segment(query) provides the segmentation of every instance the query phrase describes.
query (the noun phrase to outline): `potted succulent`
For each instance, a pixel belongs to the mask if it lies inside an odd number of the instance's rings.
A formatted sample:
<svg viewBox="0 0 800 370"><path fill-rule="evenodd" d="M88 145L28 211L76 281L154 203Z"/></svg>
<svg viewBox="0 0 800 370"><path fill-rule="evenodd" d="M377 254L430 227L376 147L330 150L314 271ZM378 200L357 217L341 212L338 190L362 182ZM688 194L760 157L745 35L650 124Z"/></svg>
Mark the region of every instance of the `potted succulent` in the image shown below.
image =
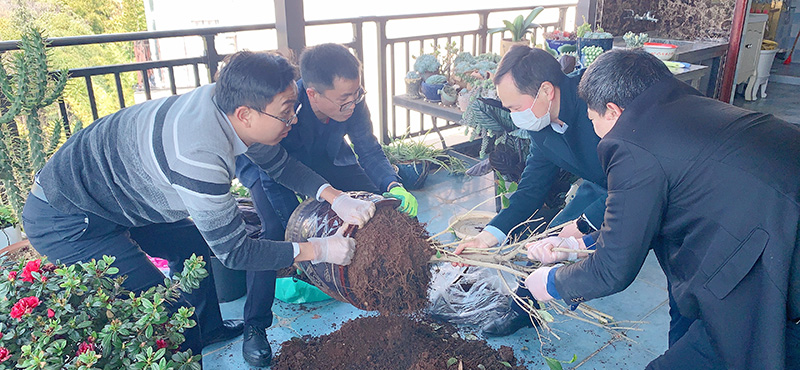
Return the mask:
<svg viewBox="0 0 800 370"><path fill-rule="evenodd" d="M441 64L438 59L436 55L432 54L423 54L415 59L413 70L420 74L421 78L424 80L433 75L438 74Z"/></svg>
<svg viewBox="0 0 800 370"><path fill-rule="evenodd" d="M459 159L449 156L441 149L436 148L432 145L423 143L423 140L413 140L405 138L397 138L387 145L383 145L383 150L387 158L397 169L398 175L401 177L404 187L409 190L418 189L422 187L431 170L445 169L452 174L465 172L465 165Z"/></svg>
<svg viewBox="0 0 800 370"><path fill-rule="evenodd" d="M603 30L602 27L597 27L595 31L592 31L591 27L584 19L584 23L576 30L577 41L578 39L577 46L578 52L581 57L584 55L584 48L591 46L596 46L600 48L604 51L608 51L612 49L613 45L613 35Z"/></svg>
<svg viewBox="0 0 800 370"><path fill-rule="evenodd" d="M641 48L643 47L645 43L649 42L649 36L647 33L643 33L635 34L629 31L622 37L626 44L626 47L630 49Z"/></svg>
<svg viewBox="0 0 800 370"><path fill-rule="evenodd" d="M422 82L421 87L422 92L425 97L425 99L431 102L437 102L441 101L441 98L439 92L444 86L448 79L443 75L436 74L429 77L424 81Z"/></svg>
<svg viewBox="0 0 800 370"><path fill-rule="evenodd" d="M544 7L536 7L531 11L527 17L523 18L522 15L517 16L513 21L503 20L505 26L488 30L488 34L509 31L511 35L510 39L503 38L501 44L501 55L505 55L506 51L516 44L529 45L530 41L526 38L528 34L532 32L530 29L540 27L538 24L533 23L533 20L543 11Z"/></svg>
<svg viewBox="0 0 800 370"><path fill-rule="evenodd" d="M446 106L454 105L458 96L458 85L445 84L439 92L441 99L441 103Z"/></svg>
<svg viewBox="0 0 800 370"><path fill-rule="evenodd" d="M420 91L422 79L421 74L417 71L413 70L408 72L405 78L406 92L406 96L413 99L417 99L421 98Z"/></svg>
<svg viewBox="0 0 800 370"><path fill-rule="evenodd" d="M543 35L547 45L550 49L554 50L559 54L569 53L576 51L576 46L577 42L575 33L558 30L555 30L551 32L545 32Z"/></svg>
<svg viewBox="0 0 800 370"><path fill-rule="evenodd" d="M22 239L19 222L14 213L13 209L9 205L0 206L0 248L4 248L18 242Z"/></svg>

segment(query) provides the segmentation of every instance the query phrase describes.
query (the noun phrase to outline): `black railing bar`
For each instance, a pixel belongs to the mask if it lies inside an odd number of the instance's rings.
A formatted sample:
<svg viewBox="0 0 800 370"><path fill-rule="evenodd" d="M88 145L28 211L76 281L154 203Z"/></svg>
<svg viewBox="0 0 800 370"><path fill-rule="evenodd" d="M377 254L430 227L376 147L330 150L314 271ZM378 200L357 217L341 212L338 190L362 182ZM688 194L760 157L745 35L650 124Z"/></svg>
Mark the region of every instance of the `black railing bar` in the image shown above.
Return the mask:
<svg viewBox="0 0 800 370"><path fill-rule="evenodd" d="M76 68L69 70L70 77L84 77L88 75L97 75L110 74L118 72L126 72L139 71L143 69L154 69L173 66L179 66L205 62L205 57L194 57L190 58L187 58L157 61L122 64L92 67L88 67Z"/></svg>
<svg viewBox="0 0 800 370"><path fill-rule="evenodd" d="M93 118L93 120L97 120L99 117L97 109L96 102L93 90L93 86L91 76L84 76L90 105Z"/></svg>
<svg viewBox="0 0 800 370"><path fill-rule="evenodd" d="M119 104L120 109L121 108L125 108L124 92L122 86L121 80L119 71L118 73L117 71L114 75L116 86Z"/></svg>
<svg viewBox="0 0 800 370"><path fill-rule="evenodd" d="M199 71L199 67L197 63L193 63L195 64L192 64L195 81L195 87L200 87L201 85Z"/></svg>
<svg viewBox="0 0 800 370"><path fill-rule="evenodd" d="M60 113L62 117L63 122L63 126L65 133L65 137L68 138L71 136L71 130L69 126L69 119L66 107L66 104L63 98L63 97L58 99L58 102Z"/></svg>
<svg viewBox="0 0 800 370"><path fill-rule="evenodd" d="M143 74L144 78L143 77L143 82L145 93L146 100L150 100L152 99L150 82L148 70L144 69L140 71Z"/></svg>
<svg viewBox="0 0 800 370"><path fill-rule="evenodd" d="M172 95L177 95L177 86L176 86L174 69L173 65L168 67L168 72L170 83L170 90Z"/></svg>
<svg viewBox="0 0 800 370"><path fill-rule="evenodd" d="M223 33L275 29L275 23L261 24L238 26L227 26L187 29L158 31L149 31L94 35L72 36L49 38L46 40L50 47L58 47L105 43L143 40L152 39L176 37L196 36L213 35ZM20 40L12 40L0 42L0 52L19 49L18 44Z"/></svg>
<svg viewBox="0 0 800 370"><path fill-rule="evenodd" d="M519 6L517 7L480 9L452 11L433 13L404 14L400 15L372 16L344 18L325 20L318 20L306 21L307 26L330 25L334 24L358 22L374 22L395 20L417 18L425 18L449 16L480 14L487 14L520 10L531 10L536 6ZM545 9L577 6L577 3L566 3L562 4L543 5Z"/></svg>

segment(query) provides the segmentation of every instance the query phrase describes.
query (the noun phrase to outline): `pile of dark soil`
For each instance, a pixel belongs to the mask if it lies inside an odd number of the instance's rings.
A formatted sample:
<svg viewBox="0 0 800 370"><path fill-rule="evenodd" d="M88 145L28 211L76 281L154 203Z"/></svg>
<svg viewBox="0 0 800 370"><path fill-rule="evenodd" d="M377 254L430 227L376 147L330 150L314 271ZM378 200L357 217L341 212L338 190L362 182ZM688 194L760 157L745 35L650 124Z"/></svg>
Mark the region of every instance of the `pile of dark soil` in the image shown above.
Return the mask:
<svg viewBox="0 0 800 370"><path fill-rule="evenodd" d="M370 221L363 227L357 230L353 236L356 241L356 250L352 261L348 268L349 287L364 309L369 310L376 310L382 313L401 313L406 314L422 310L428 304L427 291L431 276L429 262L434 250L430 247L429 236L424 225L391 207L380 207Z"/></svg>
<svg viewBox="0 0 800 370"><path fill-rule="evenodd" d="M14 251L8 252L7 256L9 260L20 261L28 261L36 259L43 258L29 243Z"/></svg>
<svg viewBox="0 0 800 370"><path fill-rule="evenodd" d="M271 370L314 369L361 370L365 369L384 370L406 370L479 369L493 370L526 369L523 365L518 365L512 349L503 345L497 352L491 348L482 340L467 341L455 335L456 329L448 324L442 325L395 315L383 315L372 317L364 317L348 321L338 331L319 337L294 338L282 344L280 352L273 360Z"/></svg>

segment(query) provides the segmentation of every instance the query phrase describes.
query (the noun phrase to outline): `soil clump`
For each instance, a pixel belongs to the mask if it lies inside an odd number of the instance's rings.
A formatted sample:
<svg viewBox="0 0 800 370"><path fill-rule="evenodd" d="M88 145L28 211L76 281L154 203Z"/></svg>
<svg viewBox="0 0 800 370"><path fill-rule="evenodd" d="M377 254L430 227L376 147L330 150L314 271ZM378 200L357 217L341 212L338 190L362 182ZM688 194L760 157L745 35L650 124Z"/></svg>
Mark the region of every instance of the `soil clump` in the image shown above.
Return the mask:
<svg viewBox="0 0 800 370"><path fill-rule="evenodd" d="M356 250L351 263L348 267L349 287L364 309L377 311L383 314L407 314L420 311L428 304L427 292L431 277L430 267L428 263L434 251L430 246L429 235L424 225L391 207L379 207L370 222L354 232L353 236L356 241Z"/></svg>
<svg viewBox="0 0 800 370"><path fill-rule="evenodd" d="M338 331L318 337L305 336L301 338L296 337L282 344L280 352L274 359L271 369L276 370L303 369L317 369L360 370L366 369L385 370L426 370L459 369L459 360L463 369L510 370L519 370L527 368L518 363L511 348L503 345L498 351L489 347L484 340L466 340L457 335L456 328L449 324L443 325L396 315L381 315L370 317L363 317L345 322Z"/></svg>

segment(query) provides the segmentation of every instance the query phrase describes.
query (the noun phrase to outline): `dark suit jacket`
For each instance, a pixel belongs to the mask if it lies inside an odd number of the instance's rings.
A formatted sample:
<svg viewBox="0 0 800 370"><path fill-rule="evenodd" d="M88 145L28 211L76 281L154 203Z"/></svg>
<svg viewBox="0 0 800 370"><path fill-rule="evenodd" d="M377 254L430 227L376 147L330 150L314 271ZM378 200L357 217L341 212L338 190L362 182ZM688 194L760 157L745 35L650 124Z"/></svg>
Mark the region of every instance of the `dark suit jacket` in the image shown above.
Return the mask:
<svg viewBox="0 0 800 370"><path fill-rule="evenodd" d="M587 115L587 105L582 99L578 98L577 89L583 70L568 75L559 86L560 90L560 106L559 119L567 124L568 128L564 134L557 133L549 126L537 132L529 131L531 138L530 152L517 190L509 199L510 206L502 211L488 224L496 227L507 234L514 227L527 219L543 205L545 196L555 181L559 168L606 188L606 178L597 155L597 145L600 139L595 133L592 124ZM602 223L605 205L602 199L587 207L585 213L594 226Z"/></svg>
<svg viewBox="0 0 800 370"><path fill-rule="evenodd" d="M578 263L559 268L555 274L555 287L563 299L572 303L612 294L627 288L641 268L649 249L653 249L666 275L680 314L689 318L702 320L715 348L729 369L784 369L784 334L787 317L797 317L797 296L788 293L793 271L800 268L791 261L797 258L798 222L800 211L800 128L768 115L745 110L701 96L697 91L671 77L649 88L625 109L614 127L600 142L598 151L608 177L609 194L604 224L594 235L598 245L597 252Z"/></svg>
<svg viewBox="0 0 800 370"><path fill-rule="evenodd" d="M321 157L327 158L337 166L346 166L360 164L375 185L382 191L386 191L389 184L394 181L401 181L386 157L381 147L373 133L373 128L366 102L362 102L356 105L354 113L350 118L343 122L331 120L327 123L321 122L314 113L310 103L302 79L297 82L298 88L298 99L303 106L298 115L298 121L281 144L289 154L304 163L312 163ZM352 147L344 140L345 134L349 137Z"/></svg>

